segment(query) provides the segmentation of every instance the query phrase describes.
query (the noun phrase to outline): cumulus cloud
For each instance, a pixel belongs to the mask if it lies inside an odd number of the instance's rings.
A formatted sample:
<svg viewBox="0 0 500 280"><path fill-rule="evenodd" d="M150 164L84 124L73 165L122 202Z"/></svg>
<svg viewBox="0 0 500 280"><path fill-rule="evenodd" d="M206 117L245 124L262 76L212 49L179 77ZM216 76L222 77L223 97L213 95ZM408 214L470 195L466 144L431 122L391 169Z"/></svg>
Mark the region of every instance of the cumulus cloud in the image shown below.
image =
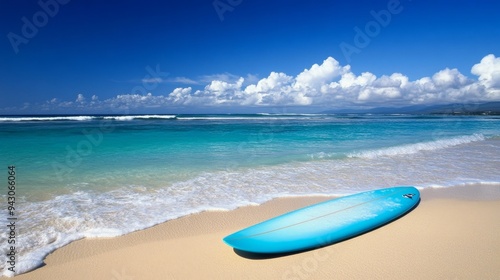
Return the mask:
<svg viewBox="0 0 500 280"><path fill-rule="evenodd" d="M486 90L485 91L487 98L492 99L500 99L500 57L496 57L492 54L486 56L482 59L480 63L474 65L471 70L472 74L478 76L479 84L483 86Z"/></svg>
<svg viewBox="0 0 500 280"><path fill-rule="evenodd" d="M468 82L467 78L463 75L456 69L451 69L447 68L445 69L440 71L433 75L432 80L434 84L435 84L437 88L453 88L457 89L462 87L466 85Z"/></svg>
<svg viewBox="0 0 500 280"><path fill-rule="evenodd" d="M269 76L261 79L255 83L242 87L242 82L225 83L212 81L204 90L190 94L190 104L199 104L205 101L207 105L219 105L223 104L240 105L266 106L285 105L294 106L313 105L335 107L339 107L347 105L405 105L473 101L486 101L499 100L500 70L500 59L492 55L488 55L477 64L472 67L471 73L478 76L477 80L468 78L456 69L446 68L430 76L411 81L403 73L395 73L378 77L372 73L366 72L356 75L348 64L343 66L331 56L325 59L322 64L315 64L293 77L285 73L271 72ZM174 95L176 100L182 99L178 95Z"/></svg>
<svg viewBox="0 0 500 280"><path fill-rule="evenodd" d="M78 94L77 97L76 102L79 103L85 103L85 99L86 100L83 94Z"/></svg>
<svg viewBox="0 0 500 280"><path fill-rule="evenodd" d="M269 76L260 80L255 84L251 84L245 88L243 93L245 98L243 104L248 105L261 105L278 103L280 98L281 100L285 94L291 92L292 81L293 83L293 77L288 76L284 73L271 72Z"/></svg>
<svg viewBox="0 0 500 280"><path fill-rule="evenodd" d="M212 83L214 81L219 81L229 83L234 83L238 81L241 77L240 76L228 73L222 73L218 74L206 75L199 76L195 78L181 77L174 77L166 79L157 78L149 79L144 79L141 81L145 82L170 83L189 85L204 85ZM247 74L244 78L244 83L247 84L255 83L259 81L258 76L251 74Z"/></svg>
<svg viewBox="0 0 500 280"><path fill-rule="evenodd" d="M319 89L323 85L329 82L343 74L350 72L350 67L349 65L342 67L333 57L328 57L321 65L315 64L309 69L306 69L298 75L297 75L295 79L294 88L300 90L315 89Z"/></svg>
<svg viewBox="0 0 500 280"><path fill-rule="evenodd" d="M485 57L471 68L471 72L477 79L468 78L456 69L446 68L432 75L412 81L402 73L395 73L378 77L371 72L363 72L358 75L352 72L349 65L342 66L335 58L329 57L320 64L315 64L295 76L280 72L271 72L267 77L259 79L255 76L240 77L227 73L202 77L198 79L206 82L204 87L196 90L191 87L180 87L165 95L141 94L122 94L110 99L100 100L95 94L89 102L83 94L78 94L76 100L67 102L53 99L44 104L45 108L62 107L68 108L85 106L96 109L166 108L177 106L187 107L206 106L302 106L314 105L333 108L337 107L358 105L367 106L400 106L418 104L447 103L473 101L500 101L500 59L491 54ZM197 85L200 82L184 78L178 78L181 83Z"/></svg>
<svg viewBox="0 0 500 280"><path fill-rule="evenodd" d="M192 97L191 98L191 94L192 88L190 87L186 88L177 88L169 95L169 99L173 105L185 105L189 104Z"/></svg>

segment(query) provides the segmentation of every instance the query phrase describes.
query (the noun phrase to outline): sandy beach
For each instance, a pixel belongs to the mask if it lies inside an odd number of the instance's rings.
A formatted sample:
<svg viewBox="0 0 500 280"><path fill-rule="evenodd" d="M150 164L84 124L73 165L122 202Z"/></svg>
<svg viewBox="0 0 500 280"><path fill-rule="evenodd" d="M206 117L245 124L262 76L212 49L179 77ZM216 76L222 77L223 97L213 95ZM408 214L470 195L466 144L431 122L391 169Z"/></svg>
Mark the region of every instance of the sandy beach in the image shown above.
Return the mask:
<svg viewBox="0 0 500 280"><path fill-rule="evenodd" d="M240 256L221 241L223 237L237 230L282 213L331 198L327 197L305 197L276 199L262 205L245 207L225 212L205 212L170 221L148 229L109 239L87 239L76 241L50 254L45 260L45 265L33 271L14 277L18 279L111 279L117 280L134 279L500 279L500 186L489 185L475 188L471 186L452 189L422 191L422 199L420 205L407 215L381 228L346 241L315 250L280 257L263 259L252 256Z"/></svg>

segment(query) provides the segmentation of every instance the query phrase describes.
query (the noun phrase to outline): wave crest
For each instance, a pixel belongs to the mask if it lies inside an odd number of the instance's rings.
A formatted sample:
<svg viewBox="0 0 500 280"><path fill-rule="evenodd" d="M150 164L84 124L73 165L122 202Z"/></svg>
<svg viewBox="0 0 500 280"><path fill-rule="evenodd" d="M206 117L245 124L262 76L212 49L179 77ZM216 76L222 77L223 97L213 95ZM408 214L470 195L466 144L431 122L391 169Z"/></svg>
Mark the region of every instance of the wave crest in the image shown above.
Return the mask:
<svg viewBox="0 0 500 280"><path fill-rule="evenodd" d="M427 142L418 143L392 147L379 149L375 150L370 150L359 152L346 154L348 158L365 158L370 159L387 156L393 156L414 154L423 151L430 151L442 149L478 141L484 141L485 139L484 135L480 134L472 134L474 135L463 136L447 139L443 139Z"/></svg>
<svg viewBox="0 0 500 280"><path fill-rule="evenodd" d="M39 122L62 121L83 121L100 120L104 119L107 120L128 121L140 119L174 119L178 116L174 115L125 115L123 116L24 116L0 117L0 122Z"/></svg>
<svg viewBox="0 0 500 280"><path fill-rule="evenodd" d="M0 117L0 122L20 122L41 121L87 121L91 120L95 118L94 116L59 116L49 117L45 116L43 117Z"/></svg>
<svg viewBox="0 0 500 280"><path fill-rule="evenodd" d="M128 115L126 116L107 116L103 117L103 119L112 120L125 121L129 121L139 119L174 119L177 117L174 115Z"/></svg>

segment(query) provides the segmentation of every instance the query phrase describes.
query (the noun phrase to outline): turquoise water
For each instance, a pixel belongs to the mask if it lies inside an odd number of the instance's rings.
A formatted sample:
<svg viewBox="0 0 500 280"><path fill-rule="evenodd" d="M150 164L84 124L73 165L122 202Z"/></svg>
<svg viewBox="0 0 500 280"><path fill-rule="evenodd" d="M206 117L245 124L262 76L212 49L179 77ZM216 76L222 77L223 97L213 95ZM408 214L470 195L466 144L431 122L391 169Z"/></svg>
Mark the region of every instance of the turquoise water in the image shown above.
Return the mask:
<svg viewBox="0 0 500 280"><path fill-rule="evenodd" d="M276 197L303 195L341 195L372 189L398 185L414 185L420 188L437 187L450 187L475 183L490 184L500 183L500 117L469 117L390 115L330 115L259 114L255 115L175 115L113 116L0 116L0 157L6 173L8 165L15 165L17 172L17 203L20 219L18 223L20 250L18 263L20 273L39 266L47 253L74 240L86 237L116 236L189 214L207 210L228 210L244 205L259 204ZM5 244L6 233L2 232L0 243ZM5 221L7 213L0 213ZM1 258L0 267L6 262ZM7 181L7 175L0 180Z"/></svg>

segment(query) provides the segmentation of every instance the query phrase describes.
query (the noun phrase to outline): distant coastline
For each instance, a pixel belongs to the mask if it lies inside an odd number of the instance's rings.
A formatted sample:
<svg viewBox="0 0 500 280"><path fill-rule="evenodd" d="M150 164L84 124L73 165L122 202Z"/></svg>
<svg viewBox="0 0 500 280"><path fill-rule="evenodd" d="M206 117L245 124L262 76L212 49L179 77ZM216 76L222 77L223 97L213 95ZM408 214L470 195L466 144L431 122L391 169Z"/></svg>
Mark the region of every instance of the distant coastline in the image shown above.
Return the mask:
<svg viewBox="0 0 500 280"><path fill-rule="evenodd" d="M253 112L241 112L225 113L215 112L193 113L177 113L173 112L167 113L155 113L135 112L126 114L122 113L114 113L116 114L94 112L66 113L36 114L0 114L0 117L59 117L63 116L72 117L78 116L97 117L111 119L132 117L140 119L174 119L178 116L216 115L260 115L264 116L268 115L273 116L300 115L307 115L330 114L334 115L351 114L372 114L376 115L393 114L424 115L487 116L500 116L500 101L497 102L477 103L459 103L435 105L418 105L399 107L377 107L363 108L358 107L339 109L319 110L315 111L301 112L289 111L291 112L277 113L265 113L256 110Z"/></svg>
<svg viewBox="0 0 500 280"><path fill-rule="evenodd" d="M426 114L433 115L500 115L500 102L474 103L467 103L459 103L436 105L419 105L400 107L381 107L362 109L357 109L355 108L351 109L329 110L321 112L328 114L357 113L361 114L365 113L376 114L411 114L422 115Z"/></svg>

